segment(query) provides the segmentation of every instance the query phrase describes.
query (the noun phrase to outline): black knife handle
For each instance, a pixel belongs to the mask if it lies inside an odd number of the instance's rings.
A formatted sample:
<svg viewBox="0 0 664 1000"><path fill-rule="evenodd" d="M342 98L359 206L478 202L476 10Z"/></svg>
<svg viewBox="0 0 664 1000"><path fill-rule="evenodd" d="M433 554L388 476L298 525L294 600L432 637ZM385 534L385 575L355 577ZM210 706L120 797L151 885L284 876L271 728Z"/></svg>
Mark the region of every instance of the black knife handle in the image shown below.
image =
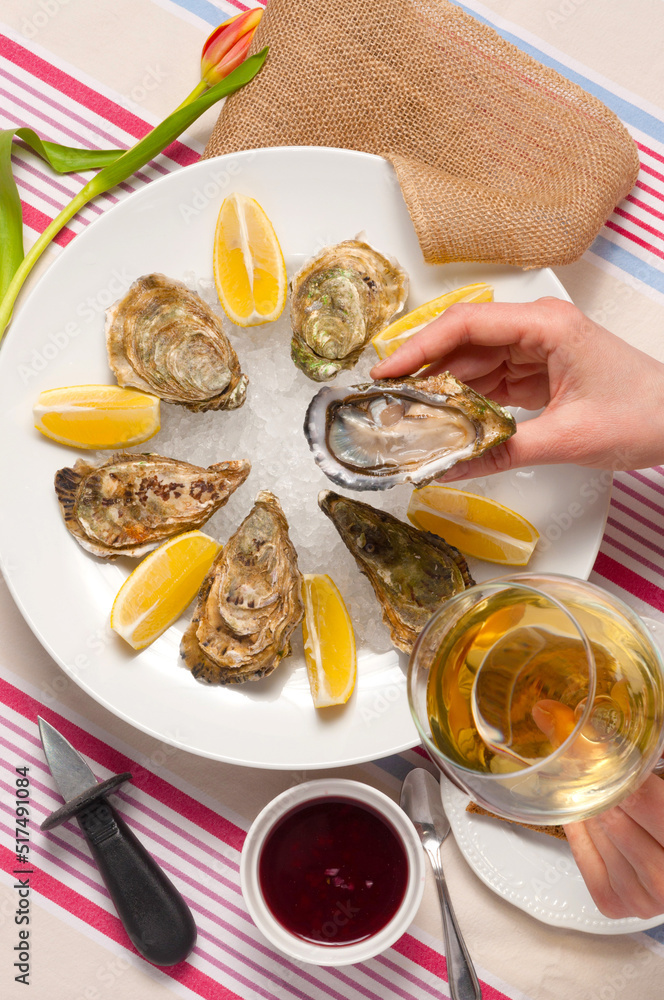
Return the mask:
<svg viewBox="0 0 664 1000"><path fill-rule="evenodd" d="M180 893L110 804L101 797L78 813L77 817L114 905L131 941L142 956L155 965L172 966L185 959L195 944L196 928L191 911Z"/></svg>

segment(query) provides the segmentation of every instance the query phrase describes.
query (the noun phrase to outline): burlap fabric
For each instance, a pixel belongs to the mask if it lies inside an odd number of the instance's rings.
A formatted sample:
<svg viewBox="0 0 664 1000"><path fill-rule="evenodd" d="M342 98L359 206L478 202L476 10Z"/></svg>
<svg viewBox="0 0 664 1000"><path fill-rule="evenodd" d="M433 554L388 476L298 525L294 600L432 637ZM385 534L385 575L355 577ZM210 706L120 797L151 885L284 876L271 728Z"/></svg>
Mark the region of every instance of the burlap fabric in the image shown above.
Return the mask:
<svg viewBox="0 0 664 1000"><path fill-rule="evenodd" d="M204 154L208 157L249 148L279 145L315 145L352 148L386 156L394 165L426 262L481 261L534 267L573 262L585 251L616 204L632 187L639 167L636 146L616 116L594 97L501 39L496 32L444 0L271 0L254 38L251 52L269 44L268 60L256 79L227 100Z"/></svg>

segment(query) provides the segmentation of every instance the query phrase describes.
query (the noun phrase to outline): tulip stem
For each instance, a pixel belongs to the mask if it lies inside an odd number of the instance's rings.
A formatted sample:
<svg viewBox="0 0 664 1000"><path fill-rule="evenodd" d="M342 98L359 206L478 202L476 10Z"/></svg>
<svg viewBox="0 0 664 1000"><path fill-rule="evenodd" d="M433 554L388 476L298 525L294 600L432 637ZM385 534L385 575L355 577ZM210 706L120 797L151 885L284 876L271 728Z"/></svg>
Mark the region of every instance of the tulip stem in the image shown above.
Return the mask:
<svg viewBox="0 0 664 1000"><path fill-rule="evenodd" d="M189 104L202 94L204 93L208 86L207 81L201 80L188 96L174 111L178 111Z"/></svg>
<svg viewBox="0 0 664 1000"><path fill-rule="evenodd" d="M52 221L39 237L22 260L7 288L0 304L0 338L11 318L15 301L26 279L32 268L53 238L59 233L66 224L97 192L90 189L94 179L84 186L72 200Z"/></svg>
<svg viewBox="0 0 664 1000"><path fill-rule="evenodd" d="M51 240L78 211L93 198L103 193L129 177L167 147L172 142L205 111L220 99L227 96L247 83L259 72L267 55L267 47L262 51L248 58L224 79L211 87L203 86L204 93L195 98L191 94L185 103L186 109L183 105L129 149L120 152L116 159L113 153L103 154L106 164L78 193L48 226L19 264L8 283L0 304L0 341L11 318L15 301L30 271ZM2 221L2 202L0 198L0 224ZM20 225L20 215L11 221ZM2 231L0 227L0 247L2 244ZM51 149L61 149L51 144ZM15 251L14 262L19 257Z"/></svg>

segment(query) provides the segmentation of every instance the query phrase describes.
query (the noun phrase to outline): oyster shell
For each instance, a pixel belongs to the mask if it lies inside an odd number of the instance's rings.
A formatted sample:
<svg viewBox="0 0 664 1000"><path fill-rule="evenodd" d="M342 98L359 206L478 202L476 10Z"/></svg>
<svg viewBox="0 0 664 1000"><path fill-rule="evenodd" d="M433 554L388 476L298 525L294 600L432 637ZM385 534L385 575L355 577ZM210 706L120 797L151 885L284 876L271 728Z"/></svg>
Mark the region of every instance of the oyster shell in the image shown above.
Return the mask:
<svg viewBox="0 0 664 1000"><path fill-rule="evenodd" d="M272 672L291 651L289 637L304 616L301 595L302 578L298 569L296 552L289 538L287 522L277 498L271 492L261 491L256 498L254 507L219 554L202 585L193 618L181 641L181 656L196 678L212 683L228 684L258 679Z"/></svg>
<svg viewBox="0 0 664 1000"><path fill-rule="evenodd" d="M347 388L324 387L314 396L307 410L304 429L316 462L330 480L343 487L356 490L384 490L401 483L426 484L459 462L475 457L509 438L516 430L515 420L508 411L482 396L447 372L427 378L408 377L398 380L383 380Z"/></svg>
<svg viewBox="0 0 664 1000"><path fill-rule="evenodd" d="M154 394L168 402L180 404L193 411L237 408L244 403L248 378L242 374L237 356L225 335L220 317L197 295L178 282L157 273L138 278L124 297L106 311L106 338L109 363L120 385L138 388Z"/></svg>
<svg viewBox="0 0 664 1000"><path fill-rule="evenodd" d="M319 493L319 505L332 522L344 543L354 557L361 572L367 576L383 609L383 619L389 628L394 645L406 653L410 652L419 634L434 613L446 599L474 584L463 555L438 536L419 530L388 513L362 502L339 495L330 490Z"/></svg>
<svg viewBox="0 0 664 1000"><path fill-rule="evenodd" d="M399 266L365 243L357 240L348 240L325 249L303 266L292 278L291 321L293 332L291 355L294 362L307 376L316 381L326 381L334 377L340 369L353 367L369 340L389 323L392 317L403 308L408 294L408 276Z"/></svg>
<svg viewBox="0 0 664 1000"><path fill-rule="evenodd" d="M104 558L113 558L121 554L133 557L141 556L158 543L181 532L201 527L249 475L251 464L243 460L223 462L204 468L154 454L118 453L98 464L79 459L73 468L62 468L55 475L55 489L67 528L87 551Z"/></svg>

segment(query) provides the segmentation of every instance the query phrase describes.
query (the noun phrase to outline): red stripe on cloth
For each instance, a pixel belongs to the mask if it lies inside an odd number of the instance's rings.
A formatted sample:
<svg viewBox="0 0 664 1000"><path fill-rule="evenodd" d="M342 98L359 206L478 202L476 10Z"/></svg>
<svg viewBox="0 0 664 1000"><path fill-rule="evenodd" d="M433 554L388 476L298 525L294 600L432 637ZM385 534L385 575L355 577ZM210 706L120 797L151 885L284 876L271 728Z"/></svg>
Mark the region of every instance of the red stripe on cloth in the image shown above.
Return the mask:
<svg viewBox="0 0 664 1000"><path fill-rule="evenodd" d="M657 574L661 576L664 575L664 569L635 550L634 547L625 544L607 532L606 531L602 543L613 547L634 561L639 563L651 573Z"/></svg>
<svg viewBox="0 0 664 1000"><path fill-rule="evenodd" d="M30 228L41 234L48 226L52 220L49 216L27 202L21 201L23 222ZM53 242L64 247L75 237L76 233L65 226L54 238Z"/></svg>
<svg viewBox="0 0 664 1000"><path fill-rule="evenodd" d="M227 0L231 5L242 11L249 9L247 5L243 3L238 0ZM224 22L219 22L222 23Z"/></svg>
<svg viewBox="0 0 664 1000"><path fill-rule="evenodd" d="M645 495L637 491L616 477L614 480L614 486L644 506L654 511L658 516L658 520L651 522L654 529L661 532L662 528L662 518L664 515L664 507Z"/></svg>
<svg viewBox="0 0 664 1000"><path fill-rule="evenodd" d="M131 943L118 917L108 912L31 863L28 867L34 872L29 875L31 888L38 894L50 900L87 924L137 955L139 954ZM240 1000L239 996L217 981L185 962L169 968L162 967L158 970L207 1000ZM4 870L11 875L22 866L15 864L15 855L5 847L0 845L0 862Z"/></svg>
<svg viewBox="0 0 664 1000"><path fill-rule="evenodd" d="M643 532L637 532L613 517L607 517L607 525L624 534L656 554L660 559L664 560L664 549L645 537ZM611 505L613 509L619 509L621 505L617 505L613 499ZM656 568L658 573L662 572L662 564Z"/></svg>
<svg viewBox="0 0 664 1000"><path fill-rule="evenodd" d="M659 610L664 610L664 589L660 588L605 554L600 552L593 568L599 575L619 586L623 589Z"/></svg>
<svg viewBox="0 0 664 1000"><path fill-rule="evenodd" d="M431 948L423 944L410 934L405 934L391 947L403 956L426 969L439 978L448 981L448 972L446 958Z"/></svg>
<svg viewBox="0 0 664 1000"><path fill-rule="evenodd" d="M120 127L130 135L137 139L143 138L151 129L151 125L120 105L110 100L13 41L7 37L0 35L0 55L27 70L39 79L53 86L57 91L70 97L89 110ZM165 152L170 159L182 166L188 165L199 160L199 154L179 141L175 141Z"/></svg>
<svg viewBox="0 0 664 1000"><path fill-rule="evenodd" d="M631 195L627 195L626 200L635 205L643 210L664 221L664 213L660 212L651 206L639 199Z"/></svg>
<svg viewBox="0 0 664 1000"><path fill-rule="evenodd" d="M664 485L651 480L645 475L637 471L631 471L626 474L659 494L664 496Z"/></svg>
<svg viewBox="0 0 664 1000"><path fill-rule="evenodd" d="M664 175L657 171L653 168L641 162L640 166L642 170L661 181L664 182Z"/></svg>
<svg viewBox="0 0 664 1000"><path fill-rule="evenodd" d="M35 724L38 714L51 723L79 750L108 769L117 772L131 771L133 776L132 782L135 786L224 842L239 851L242 847L246 835L244 831L209 808L136 762L92 735L0 677L0 700Z"/></svg>
<svg viewBox="0 0 664 1000"><path fill-rule="evenodd" d="M643 182L644 181L637 180L635 186L660 200L664 201L664 194L651 187Z"/></svg>
<svg viewBox="0 0 664 1000"><path fill-rule="evenodd" d="M446 958L408 933L406 934L393 945L393 949L406 958L447 982L448 978ZM509 1000L507 995L481 980L482 996L483 1000Z"/></svg>
<svg viewBox="0 0 664 1000"><path fill-rule="evenodd" d="M664 163L664 155L655 151L641 143L635 140L637 147L641 150L654 158L659 160Z"/></svg>
<svg viewBox="0 0 664 1000"><path fill-rule="evenodd" d="M616 206L614 213L640 227L658 238L664 238L664 232L660 229L654 227L633 215L631 215L620 208Z"/></svg>
<svg viewBox="0 0 664 1000"><path fill-rule="evenodd" d="M656 248L635 234L631 233L620 226L608 220L605 225L609 228L621 235L622 235L636 243L645 249L664 259L664 252Z"/></svg>

